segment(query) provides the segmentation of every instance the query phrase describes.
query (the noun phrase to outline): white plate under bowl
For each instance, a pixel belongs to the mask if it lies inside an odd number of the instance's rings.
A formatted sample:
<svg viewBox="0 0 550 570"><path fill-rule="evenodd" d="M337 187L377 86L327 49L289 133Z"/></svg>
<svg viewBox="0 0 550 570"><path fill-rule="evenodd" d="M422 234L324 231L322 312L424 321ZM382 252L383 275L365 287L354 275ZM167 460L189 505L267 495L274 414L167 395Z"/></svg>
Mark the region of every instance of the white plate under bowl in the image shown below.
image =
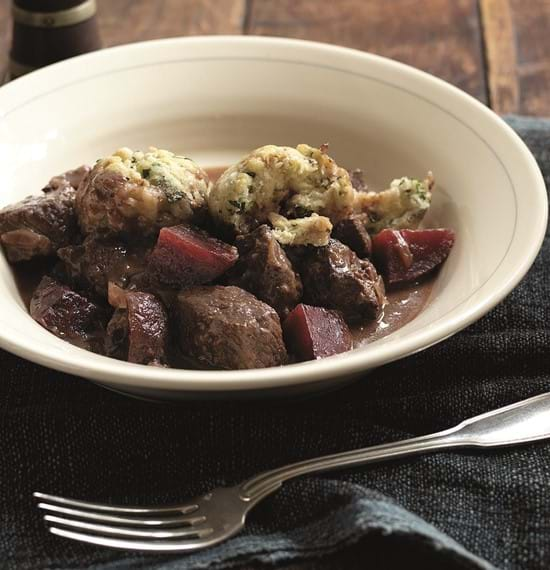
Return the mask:
<svg viewBox="0 0 550 570"><path fill-rule="evenodd" d="M0 207L37 191L50 176L85 162L89 163L123 145L140 148L153 145L186 154L205 166L224 165L238 159L244 152L264 144L330 143L330 152L342 166L364 168L373 187L383 188L391 179L405 174L422 176L431 168L439 182L427 225L449 226L457 232L457 243L436 281L430 303L417 318L397 332L369 346L320 361L260 370L236 371L168 370L120 362L75 348L42 329L30 317L20 297L7 261L0 255L0 346L28 360L91 379L123 392L155 398L223 397L319 390L439 342L481 317L508 294L528 270L541 244L547 221L547 199L544 183L534 158L516 134L497 116L467 94L427 74L384 58L335 46L293 40L251 37L202 37L155 41L118 47L71 59L28 75L0 88Z"/></svg>

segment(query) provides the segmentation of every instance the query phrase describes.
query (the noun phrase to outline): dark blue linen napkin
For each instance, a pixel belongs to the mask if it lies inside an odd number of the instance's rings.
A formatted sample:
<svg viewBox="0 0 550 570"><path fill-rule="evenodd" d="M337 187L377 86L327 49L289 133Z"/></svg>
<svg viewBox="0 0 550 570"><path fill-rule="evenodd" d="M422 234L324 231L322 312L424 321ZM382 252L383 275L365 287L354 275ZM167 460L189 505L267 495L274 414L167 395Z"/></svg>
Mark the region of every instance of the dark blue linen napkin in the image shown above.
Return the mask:
<svg viewBox="0 0 550 570"><path fill-rule="evenodd" d="M550 442L541 442L511 449L442 453L291 481L254 511L244 532L224 544L199 553L175 556L143 555L88 546L49 535L30 496L35 490L116 503L165 503L185 500L214 486L235 483L261 471L309 457L415 436L449 427L470 416L550 390L550 242L547 238L535 265L519 287L491 313L461 333L424 352L376 370L354 384L333 393L300 400L188 403L169 405L141 402L106 391L88 382L42 368L0 351L0 567L23 569L123 568L188 569L268 568L274 566L296 569L354 568L521 569L550 568ZM550 121L512 117L508 120L532 149L548 182L550 175Z"/></svg>

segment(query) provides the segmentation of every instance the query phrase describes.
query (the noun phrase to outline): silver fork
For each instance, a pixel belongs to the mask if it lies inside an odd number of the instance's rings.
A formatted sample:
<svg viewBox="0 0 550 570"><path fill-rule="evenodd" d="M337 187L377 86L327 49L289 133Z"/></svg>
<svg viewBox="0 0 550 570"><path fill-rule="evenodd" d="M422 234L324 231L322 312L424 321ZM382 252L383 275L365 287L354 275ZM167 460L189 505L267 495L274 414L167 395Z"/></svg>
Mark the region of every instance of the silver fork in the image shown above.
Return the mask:
<svg viewBox="0 0 550 570"><path fill-rule="evenodd" d="M379 461L452 448L482 448L506 446L550 438L550 392L465 420L453 428L432 434L396 442L310 459L262 473L234 487L217 488L182 505L163 507L143 507L115 506L71 499L39 493L33 495L40 500L37 506L48 513L43 517L50 525L49 529L53 534L79 541L110 547L133 550L170 552L193 551L206 548L224 541L241 530L248 514L260 501L280 488L284 482L299 476L336 469L347 468Z"/></svg>

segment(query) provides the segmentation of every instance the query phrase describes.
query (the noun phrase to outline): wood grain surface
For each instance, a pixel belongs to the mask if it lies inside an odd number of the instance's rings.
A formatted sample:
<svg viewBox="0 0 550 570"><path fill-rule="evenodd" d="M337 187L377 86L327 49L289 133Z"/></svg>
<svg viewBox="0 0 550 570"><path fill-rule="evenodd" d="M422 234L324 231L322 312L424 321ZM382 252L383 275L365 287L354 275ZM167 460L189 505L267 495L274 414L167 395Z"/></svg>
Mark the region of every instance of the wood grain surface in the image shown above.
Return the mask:
<svg viewBox="0 0 550 570"><path fill-rule="evenodd" d="M518 113L550 116L550 15L550 0L97 0L99 25L105 46L143 40L184 35L215 34L251 34L283 36L323 41L377 53L408 63L449 81L490 105L499 113ZM0 0L0 72L5 66L10 41L9 0Z"/></svg>
<svg viewBox="0 0 550 570"><path fill-rule="evenodd" d="M488 79L490 91L489 96L493 108L500 113L517 113L533 115L550 115L550 2L546 0L480 0L487 56Z"/></svg>
<svg viewBox="0 0 550 570"><path fill-rule="evenodd" d="M246 9L246 0L98 0L98 16L101 33L106 46L145 40L177 36L215 34L242 34Z"/></svg>
<svg viewBox="0 0 550 570"><path fill-rule="evenodd" d="M501 113L515 112L519 107L519 84L517 74L517 51L514 37L515 33L512 8L509 2L500 0L480 0L481 16L485 37L487 71L490 104Z"/></svg>
<svg viewBox="0 0 550 570"><path fill-rule="evenodd" d="M486 92L483 64L481 32L479 25L478 8L475 0L431 0L427 1L407 0L344 0L319 2L310 0L252 0L247 32L256 34L294 37L327 42L348 46L384 55L426 70L455 84L485 102Z"/></svg>
<svg viewBox="0 0 550 570"><path fill-rule="evenodd" d="M11 36L11 23L9 17L9 5L8 0L0 0L0 83L1 85L7 65L8 51L10 46Z"/></svg>

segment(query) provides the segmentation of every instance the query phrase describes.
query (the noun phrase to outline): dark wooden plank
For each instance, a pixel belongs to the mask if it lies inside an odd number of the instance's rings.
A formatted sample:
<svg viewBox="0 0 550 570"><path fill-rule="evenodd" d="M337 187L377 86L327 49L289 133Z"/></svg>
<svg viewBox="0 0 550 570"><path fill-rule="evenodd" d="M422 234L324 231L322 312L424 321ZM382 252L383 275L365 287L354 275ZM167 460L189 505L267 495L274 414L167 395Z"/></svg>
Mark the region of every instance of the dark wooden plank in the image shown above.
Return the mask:
<svg viewBox="0 0 550 570"><path fill-rule="evenodd" d="M477 0L434 0L419 2L415 0L339 0L329 1L309 0L252 0L251 11L246 32L254 34L285 36L321 41L348 46L388 56L430 72L451 82L482 100L486 101L486 88L483 65L483 54Z"/></svg>
<svg viewBox="0 0 550 570"><path fill-rule="evenodd" d="M542 0L480 0L487 56L488 81L491 102L494 109L500 113L515 113L550 116L550 33L550 2Z"/></svg>
<svg viewBox="0 0 550 570"><path fill-rule="evenodd" d="M105 46L158 38L205 34L241 34L245 16L246 0L98 0L98 15L101 34Z"/></svg>
<svg viewBox="0 0 550 570"><path fill-rule="evenodd" d="M103 44L107 46L156 38L206 34L241 34L245 20L246 0L98 0L98 17ZM10 0L0 0L0 78L3 77L6 66L10 42L11 23L9 18Z"/></svg>
<svg viewBox="0 0 550 570"><path fill-rule="evenodd" d="M480 5L483 31L486 49L487 75L490 102L493 109L500 113L518 112L520 104L520 91L517 70L517 57L515 41L515 33L512 9L509 2L501 0L480 0Z"/></svg>
<svg viewBox="0 0 550 570"><path fill-rule="evenodd" d="M0 0L0 84L2 83L7 67L8 52L9 50L11 38L11 22L9 17L10 7L8 0Z"/></svg>
<svg viewBox="0 0 550 570"><path fill-rule="evenodd" d="M429 71L454 83L485 101L486 90L481 53L480 27L475 0L426 0L420 9L416 0L342 0L322 3L321 11L319 0L197 0L98 0L100 25L105 45L180 35L240 33L246 19L249 33L297 37L345 45L389 56ZM482 15L488 72L488 88L492 105L500 113L514 112L536 115L550 115L550 33L550 2L546 0L479 0ZM10 38L9 0L0 0L0 72L5 67ZM247 3L251 7L249 18L245 17Z"/></svg>

